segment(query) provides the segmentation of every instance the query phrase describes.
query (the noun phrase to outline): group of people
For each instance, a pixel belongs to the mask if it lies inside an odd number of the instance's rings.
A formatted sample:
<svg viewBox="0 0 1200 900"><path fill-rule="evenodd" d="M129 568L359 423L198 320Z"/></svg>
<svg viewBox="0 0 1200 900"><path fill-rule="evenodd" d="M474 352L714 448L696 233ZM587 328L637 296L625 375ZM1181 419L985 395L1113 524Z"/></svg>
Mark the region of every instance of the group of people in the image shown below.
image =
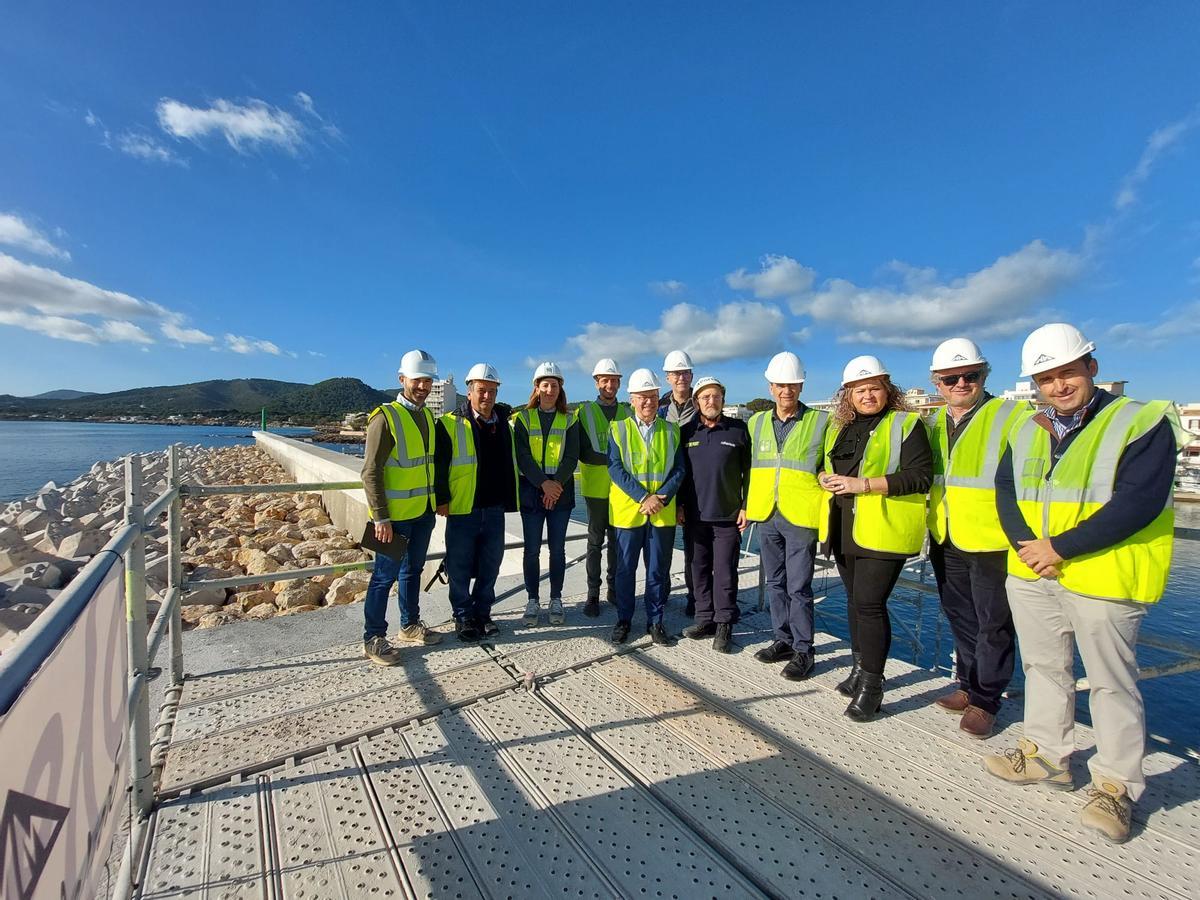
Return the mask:
<svg viewBox="0 0 1200 900"><path fill-rule="evenodd" d="M1089 763L1093 783L1082 823L1114 843L1128 839L1131 807L1143 790L1145 716L1137 686L1136 640L1141 618L1164 591L1173 541L1173 471L1182 433L1174 406L1166 401L1139 403L1096 386L1095 345L1071 325L1055 322L1033 331L1022 348L1021 375L1034 379L1046 408L989 394L989 363L973 340L955 337L935 348L929 372L945 404L928 422L912 409L878 357L860 356L849 361L830 411L815 409L799 400L807 377L801 359L786 350L771 359L764 373L774 405L744 421L724 415L725 387L716 377L693 378L693 362L682 349L666 355L667 394L654 371L640 367L627 379L627 405L617 398L623 376L615 359L601 359L592 371L597 395L569 412L562 371L551 361L537 366L526 406L516 411L496 402L500 379L494 366L481 362L469 370L465 403L436 419L424 404L437 373L434 358L420 349L404 354L399 371L403 392L369 415L363 479L378 541L408 540L403 559L378 554L364 606L364 653L378 665L396 665L402 654L386 637L387 594L397 581L401 616L397 641L430 645L441 638L420 621L417 590L436 514L446 517L446 569L457 637L471 642L499 631L491 613L504 545L504 513L521 512L527 627L541 622L542 544L549 550L547 621L562 624L566 533L578 486L588 511L585 617L599 617L602 582L615 612L612 641L626 642L634 625L637 566L644 565L645 627L655 645L675 642L663 621L677 524L683 532L689 639L710 639L717 653L732 649L741 533L755 521L774 640L753 655L796 682L814 673L813 574L818 550L833 557L846 593L853 666L836 689L850 699L844 713L853 722L870 722L881 710L891 634L887 603L907 560L928 549L943 609L954 634L956 687L934 703L957 717L960 733L978 740L990 736L1020 648L1025 677L1025 722L1017 748L985 758L985 771L1008 782L1073 789L1069 760L1074 748L1074 647L1078 645L1089 683L1097 751Z"/></svg>

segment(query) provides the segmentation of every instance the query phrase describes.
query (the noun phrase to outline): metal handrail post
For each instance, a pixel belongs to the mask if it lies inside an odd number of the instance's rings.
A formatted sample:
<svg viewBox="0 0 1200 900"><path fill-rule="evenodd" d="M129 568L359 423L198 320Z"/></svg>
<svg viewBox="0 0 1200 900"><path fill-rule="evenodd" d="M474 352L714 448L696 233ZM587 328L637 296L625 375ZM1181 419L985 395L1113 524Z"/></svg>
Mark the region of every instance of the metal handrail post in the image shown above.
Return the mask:
<svg viewBox="0 0 1200 900"><path fill-rule="evenodd" d="M130 728L130 773L133 807L132 820L142 820L148 816L153 802L150 753L149 694L144 685L148 667L145 561L144 512L142 502L141 459L132 453L125 460L126 492L125 500L126 524L134 527L135 535L125 555L126 612L130 683L142 678L143 688L136 692L136 701L128 712Z"/></svg>
<svg viewBox="0 0 1200 900"><path fill-rule="evenodd" d="M177 490L168 512L168 583L167 597L172 597L172 591L181 589L182 579L182 499ZM181 606L181 599L172 604L169 623L171 685L178 687L183 683L183 660ZM172 444L168 451L168 491L180 487L178 452L178 444Z"/></svg>

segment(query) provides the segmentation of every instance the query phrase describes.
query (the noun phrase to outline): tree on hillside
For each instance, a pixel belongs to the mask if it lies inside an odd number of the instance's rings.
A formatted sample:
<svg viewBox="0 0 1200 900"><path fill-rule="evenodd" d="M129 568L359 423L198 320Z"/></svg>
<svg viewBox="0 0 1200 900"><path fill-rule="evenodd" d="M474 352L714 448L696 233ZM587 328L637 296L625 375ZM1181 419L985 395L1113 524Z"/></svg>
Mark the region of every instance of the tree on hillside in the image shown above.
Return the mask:
<svg viewBox="0 0 1200 900"><path fill-rule="evenodd" d="M744 405L752 412L758 412L773 409L775 405L773 400L763 398L756 398L749 401Z"/></svg>

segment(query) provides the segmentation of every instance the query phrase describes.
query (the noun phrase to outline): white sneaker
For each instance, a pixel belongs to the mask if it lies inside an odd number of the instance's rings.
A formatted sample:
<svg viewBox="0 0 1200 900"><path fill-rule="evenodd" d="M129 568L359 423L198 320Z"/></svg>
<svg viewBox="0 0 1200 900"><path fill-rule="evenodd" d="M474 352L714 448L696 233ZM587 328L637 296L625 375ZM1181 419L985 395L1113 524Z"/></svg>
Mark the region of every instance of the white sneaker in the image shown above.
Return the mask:
<svg viewBox="0 0 1200 900"><path fill-rule="evenodd" d="M527 626L537 626L540 614L540 604L538 598L529 598L525 610L523 617L523 624Z"/></svg>
<svg viewBox="0 0 1200 900"><path fill-rule="evenodd" d="M549 602L548 618L551 625L560 625L564 623L565 617L561 598L551 598Z"/></svg>

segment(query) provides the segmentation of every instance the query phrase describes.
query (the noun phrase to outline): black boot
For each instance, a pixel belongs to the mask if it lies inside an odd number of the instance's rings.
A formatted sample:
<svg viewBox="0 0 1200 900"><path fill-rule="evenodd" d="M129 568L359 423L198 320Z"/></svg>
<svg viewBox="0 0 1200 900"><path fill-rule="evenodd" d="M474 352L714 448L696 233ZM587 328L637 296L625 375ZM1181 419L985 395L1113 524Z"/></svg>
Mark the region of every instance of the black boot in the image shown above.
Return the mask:
<svg viewBox="0 0 1200 900"><path fill-rule="evenodd" d="M862 671L856 693L843 714L853 721L862 723L872 721L880 710L883 693L884 680L883 675Z"/></svg>
<svg viewBox="0 0 1200 900"><path fill-rule="evenodd" d="M857 691L859 680L861 676L861 655L856 652L853 655L853 665L847 677L834 688L841 694L848 697L853 697Z"/></svg>
<svg viewBox="0 0 1200 900"><path fill-rule="evenodd" d="M719 653L731 653L732 625L728 623L721 623L716 625L715 635L712 645L713 650Z"/></svg>

